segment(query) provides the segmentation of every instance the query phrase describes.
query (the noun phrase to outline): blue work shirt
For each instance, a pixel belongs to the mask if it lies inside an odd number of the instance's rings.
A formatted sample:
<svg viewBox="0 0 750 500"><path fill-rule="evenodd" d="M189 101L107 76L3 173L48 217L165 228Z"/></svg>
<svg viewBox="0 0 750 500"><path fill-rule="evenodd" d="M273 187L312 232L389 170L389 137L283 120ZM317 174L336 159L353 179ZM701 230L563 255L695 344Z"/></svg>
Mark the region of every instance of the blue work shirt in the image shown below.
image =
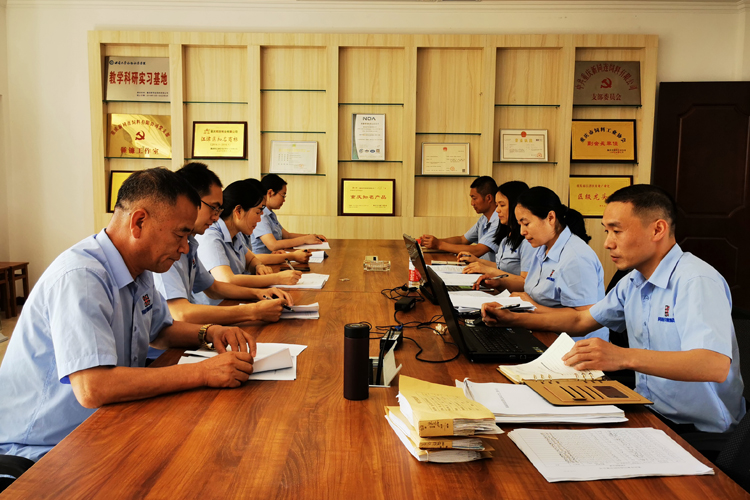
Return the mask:
<svg viewBox="0 0 750 500"><path fill-rule="evenodd" d="M179 260L175 262L166 273L154 273L154 282L157 289L166 301L174 299L186 299L193 303L196 302L194 294L202 292L214 284L214 278L204 267L197 255L199 244L193 235L188 236L189 250L187 254L182 254ZM148 359L155 359L164 351L149 346Z"/></svg>
<svg viewBox="0 0 750 500"><path fill-rule="evenodd" d="M636 372L636 391L654 403L653 409L677 424L694 424L698 430L709 432L725 432L732 430L745 413L745 401L742 396L744 386L740 372L740 358L731 315L731 295L726 281L714 268L690 253L684 253L676 243L647 280L637 269L624 276L605 298L589 310L595 322L619 332L627 328L629 347L654 351L686 351L696 349L705 349L724 354L732 360L727 378L723 383L675 381Z"/></svg>
<svg viewBox="0 0 750 500"><path fill-rule="evenodd" d="M74 394L68 378L72 373L100 366L144 367L148 346L164 328L173 323L166 305L154 286L152 272L144 272L133 280L122 257L103 229L98 235L90 236L64 252L47 268L31 292L15 328L0 370L0 454L18 455L36 461L64 438L95 411L81 406Z"/></svg>
<svg viewBox="0 0 750 500"><path fill-rule="evenodd" d="M261 236L268 234L272 234L276 240L282 240L282 227L278 220L276 215L272 210L265 206L260 222L256 226L250 238L251 240L251 247L254 254L270 254L271 250L267 248L261 239Z"/></svg>
<svg viewBox="0 0 750 500"><path fill-rule="evenodd" d="M496 260L497 268L508 273L519 276L522 272L529 272L534 255L536 251L526 239L522 239L522 241L516 250L512 249L508 237L505 237L500 243L496 255Z"/></svg>
<svg viewBox="0 0 750 500"><path fill-rule="evenodd" d="M246 255L249 250L247 244L248 240L240 231L232 238L224 220L220 219L207 229L203 235L195 235L199 245L197 252L198 257L208 271L220 266L229 266L234 274L246 274ZM211 299L203 292L194 294L196 302L207 305L218 305L223 299Z"/></svg>
<svg viewBox="0 0 750 500"><path fill-rule="evenodd" d="M573 308L595 304L604 298L603 268L595 252L582 239L574 235L567 226L560 234L551 249L546 254L547 246L543 245L537 248L533 256L530 268L525 280L524 291L538 304L549 307L568 307ZM586 338L597 337L609 341L609 329L603 328L587 335Z"/></svg>
<svg viewBox="0 0 750 500"><path fill-rule="evenodd" d="M499 222L498 213L494 211L489 221L486 216L482 214L475 225L465 233L464 237L471 243L484 244L491 250L484 254L480 258L492 261L495 261L498 248L498 244L494 242L495 235Z"/></svg>

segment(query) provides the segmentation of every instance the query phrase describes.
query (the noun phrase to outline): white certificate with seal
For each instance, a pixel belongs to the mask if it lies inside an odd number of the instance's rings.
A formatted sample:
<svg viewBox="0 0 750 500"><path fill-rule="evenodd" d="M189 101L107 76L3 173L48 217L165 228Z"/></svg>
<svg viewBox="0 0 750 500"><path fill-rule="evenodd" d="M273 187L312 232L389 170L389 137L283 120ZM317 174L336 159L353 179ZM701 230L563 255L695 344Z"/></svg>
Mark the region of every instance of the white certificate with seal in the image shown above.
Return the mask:
<svg viewBox="0 0 750 500"><path fill-rule="evenodd" d="M422 175L469 175L469 143L422 143Z"/></svg>
<svg viewBox="0 0 750 500"><path fill-rule="evenodd" d="M355 161L385 161L385 114L352 114L352 150L351 159Z"/></svg>
<svg viewBox="0 0 750 500"><path fill-rule="evenodd" d="M547 130L532 130L510 129L500 130L500 161L507 162L548 162Z"/></svg>

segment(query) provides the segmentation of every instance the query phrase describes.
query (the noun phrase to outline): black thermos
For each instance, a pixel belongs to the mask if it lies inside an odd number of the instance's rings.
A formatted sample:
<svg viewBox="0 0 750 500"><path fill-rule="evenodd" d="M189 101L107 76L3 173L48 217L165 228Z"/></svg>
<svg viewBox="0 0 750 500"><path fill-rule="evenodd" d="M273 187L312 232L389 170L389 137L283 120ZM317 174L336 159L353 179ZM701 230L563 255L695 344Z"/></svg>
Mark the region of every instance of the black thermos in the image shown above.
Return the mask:
<svg viewBox="0 0 750 500"><path fill-rule="evenodd" d="M344 398L351 400L363 400L368 398L369 394L369 379L368 375L369 363L369 337L370 329L369 325L360 323L345 325L344 368Z"/></svg>

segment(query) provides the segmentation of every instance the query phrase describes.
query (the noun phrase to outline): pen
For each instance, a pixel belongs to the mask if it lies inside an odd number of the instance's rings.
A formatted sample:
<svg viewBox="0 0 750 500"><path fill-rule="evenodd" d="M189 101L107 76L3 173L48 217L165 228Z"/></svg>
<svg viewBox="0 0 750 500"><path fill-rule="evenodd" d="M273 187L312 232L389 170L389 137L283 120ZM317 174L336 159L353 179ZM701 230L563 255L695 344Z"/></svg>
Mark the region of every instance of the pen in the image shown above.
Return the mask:
<svg viewBox="0 0 750 500"><path fill-rule="evenodd" d="M293 311L293 309L285 304L283 304L282 307L284 310L289 311ZM267 300L275 300L265 295L262 297Z"/></svg>
<svg viewBox="0 0 750 500"><path fill-rule="evenodd" d="M293 272L295 269L292 265L288 259L285 259L285 262L289 267Z"/></svg>

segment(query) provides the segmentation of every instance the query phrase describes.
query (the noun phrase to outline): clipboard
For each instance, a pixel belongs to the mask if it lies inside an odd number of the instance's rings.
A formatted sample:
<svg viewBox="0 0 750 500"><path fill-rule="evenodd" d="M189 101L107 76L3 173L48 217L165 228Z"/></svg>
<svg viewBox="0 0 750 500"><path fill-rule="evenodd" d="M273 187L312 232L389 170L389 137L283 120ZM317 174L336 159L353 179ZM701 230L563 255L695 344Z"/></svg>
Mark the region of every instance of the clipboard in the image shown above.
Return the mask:
<svg viewBox="0 0 750 500"><path fill-rule="evenodd" d="M637 404L654 404L649 400L617 381L611 380L592 380L550 379L548 380L524 380L523 382L544 398L550 403L556 406L583 406L606 405Z"/></svg>

